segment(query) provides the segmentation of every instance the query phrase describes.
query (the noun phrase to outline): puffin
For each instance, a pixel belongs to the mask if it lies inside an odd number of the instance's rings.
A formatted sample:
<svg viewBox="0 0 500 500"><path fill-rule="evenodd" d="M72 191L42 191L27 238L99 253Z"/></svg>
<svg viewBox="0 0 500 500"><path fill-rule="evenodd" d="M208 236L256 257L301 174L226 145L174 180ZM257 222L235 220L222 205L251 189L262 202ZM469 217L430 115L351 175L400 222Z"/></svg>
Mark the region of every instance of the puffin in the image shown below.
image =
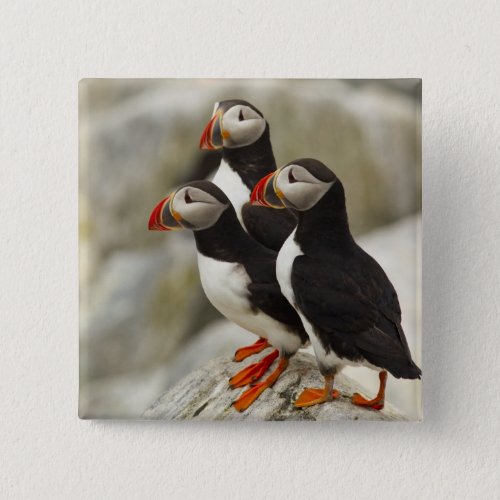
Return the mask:
<svg viewBox="0 0 500 500"><path fill-rule="evenodd" d="M236 212L238 220L247 233L263 245L277 252L296 225L297 221L296 215L289 211L277 212L266 207L252 206L249 202L250 195L257 182L264 176L276 170L276 163L271 145L269 125L260 111L246 100L230 99L215 103L212 115L202 134L199 145L200 149L212 151L222 151L221 161L212 181L227 194ZM238 362L269 347L269 343L263 338L259 338L255 344L237 349L233 360Z"/></svg>
<svg viewBox="0 0 500 500"><path fill-rule="evenodd" d="M202 134L199 148L209 150L222 150L221 162L212 181L227 194L236 212L238 219L245 230L255 239L265 246L277 252L296 225L297 221L296 215L289 211L277 212L266 207L252 206L249 202L250 194L259 180L266 175L276 170L276 163L271 145L269 125L260 111L250 103L236 98L215 103L212 115Z"/></svg>
<svg viewBox="0 0 500 500"><path fill-rule="evenodd" d="M276 276L276 265L277 253L259 243L245 232L229 199L223 191L209 180L188 182L158 203L151 213L148 230L167 231L186 228L193 231L197 249L199 270L202 286L208 299L219 312L231 321L257 335L277 348L259 362L251 365L231 378L230 385L234 388L252 384L233 404L238 411L244 411L257 399L262 392L273 385L288 365L290 357L294 355L300 347L308 343L308 336L297 313L282 294ZM254 382L262 377L278 356L278 364L269 376L259 383Z"/></svg>
<svg viewBox="0 0 500 500"><path fill-rule="evenodd" d="M356 392L352 397L352 403L379 411L384 407L387 372L396 378L421 379L421 370L413 361L401 323L401 310L396 291L381 266L355 242L349 227L344 189L340 179L326 166L318 160L307 158L295 160L266 176L253 188L251 203L277 209L290 208L298 212L298 224L281 249L277 259L276 272L281 291L300 316L312 344L319 369L325 380L324 388L305 388L295 403L295 407L307 407L335 399L340 394L333 389L334 377L346 366L365 366L379 372L379 389L375 397L369 399Z"/></svg>

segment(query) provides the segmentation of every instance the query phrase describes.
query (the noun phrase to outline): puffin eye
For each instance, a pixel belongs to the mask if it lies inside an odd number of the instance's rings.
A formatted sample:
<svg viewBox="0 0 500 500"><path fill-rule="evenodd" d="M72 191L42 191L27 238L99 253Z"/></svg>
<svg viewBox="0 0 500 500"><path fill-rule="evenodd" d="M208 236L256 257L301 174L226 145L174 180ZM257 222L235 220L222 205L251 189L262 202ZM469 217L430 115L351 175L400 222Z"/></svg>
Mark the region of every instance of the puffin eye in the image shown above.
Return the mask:
<svg viewBox="0 0 500 500"><path fill-rule="evenodd" d="M238 121L244 121L245 117L244 119L243 113L241 108L240 107L239 115L238 119L240 120Z"/></svg>
<svg viewBox="0 0 500 500"><path fill-rule="evenodd" d="M288 180L290 184L298 182L296 178L293 175L292 169L291 171L290 169L288 176Z"/></svg>
<svg viewBox="0 0 500 500"><path fill-rule="evenodd" d="M187 190L185 193L184 200L186 204L188 204L193 203L193 201L188 192Z"/></svg>

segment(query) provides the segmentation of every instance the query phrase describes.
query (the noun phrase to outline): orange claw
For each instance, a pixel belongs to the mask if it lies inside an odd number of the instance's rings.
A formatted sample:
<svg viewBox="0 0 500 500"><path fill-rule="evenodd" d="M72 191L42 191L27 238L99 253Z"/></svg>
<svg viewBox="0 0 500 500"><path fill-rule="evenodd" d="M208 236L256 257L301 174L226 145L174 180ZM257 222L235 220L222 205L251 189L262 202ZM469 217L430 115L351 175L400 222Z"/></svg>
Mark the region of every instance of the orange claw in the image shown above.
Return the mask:
<svg viewBox="0 0 500 500"><path fill-rule="evenodd" d="M258 380L263 376L274 361L279 356L279 351L276 349L259 361L248 366L233 376L229 381L230 387L235 388L242 387L250 384Z"/></svg>
<svg viewBox="0 0 500 500"><path fill-rule="evenodd" d="M251 355L259 353L265 349L270 346L267 339L260 337L254 344L240 348L235 352L234 357L232 361L239 362L245 359Z"/></svg>
<svg viewBox="0 0 500 500"><path fill-rule="evenodd" d="M353 404L376 410L381 410L384 408L385 398L385 390L387 378L387 371L384 370L379 373L379 382L380 380L379 390L377 394L373 399L369 400L364 397L360 394L356 393L353 395L351 400Z"/></svg>
<svg viewBox="0 0 500 500"><path fill-rule="evenodd" d="M246 410L267 388L271 388L288 365L288 358L281 358L279 363L274 372L270 374L268 378L264 381L255 385L244 392L233 404L236 410L240 412Z"/></svg>
<svg viewBox="0 0 500 500"><path fill-rule="evenodd" d="M305 388L299 397L295 402L294 405L299 408L307 407L333 400L339 397L340 393L336 390L332 390L333 383L334 379L333 377L325 377L325 384L324 388Z"/></svg>

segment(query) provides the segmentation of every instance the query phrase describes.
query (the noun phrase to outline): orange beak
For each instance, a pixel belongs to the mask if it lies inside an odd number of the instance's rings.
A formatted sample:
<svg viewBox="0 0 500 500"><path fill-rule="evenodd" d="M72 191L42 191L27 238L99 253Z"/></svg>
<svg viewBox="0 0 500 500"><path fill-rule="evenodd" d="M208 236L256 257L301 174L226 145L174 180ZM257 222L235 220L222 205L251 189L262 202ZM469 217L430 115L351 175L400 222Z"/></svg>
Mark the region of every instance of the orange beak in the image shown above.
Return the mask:
<svg viewBox="0 0 500 500"><path fill-rule="evenodd" d="M262 178L255 186L251 194L250 201L253 206L262 206L270 208L280 209L285 208L281 199L275 188L274 184L276 177L277 171L269 174Z"/></svg>
<svg viewBox="0 0 500 500"><path fill-rule="evenodd" d="M157 204L151 213L148 225L148 229L152 231L166 231L183 228L179 222L179 215L172 211L170 203L172 195L169 195Z"/></svg>
<svg viewBox="0 0 500 500"><path fill-rule="evenodd" d="M220 149L223 145L223 140L222 136L221 125L222 114L220 111L215 113L208 123L203 132L200 140L199 147L201 149L211 150Z"/></svg>

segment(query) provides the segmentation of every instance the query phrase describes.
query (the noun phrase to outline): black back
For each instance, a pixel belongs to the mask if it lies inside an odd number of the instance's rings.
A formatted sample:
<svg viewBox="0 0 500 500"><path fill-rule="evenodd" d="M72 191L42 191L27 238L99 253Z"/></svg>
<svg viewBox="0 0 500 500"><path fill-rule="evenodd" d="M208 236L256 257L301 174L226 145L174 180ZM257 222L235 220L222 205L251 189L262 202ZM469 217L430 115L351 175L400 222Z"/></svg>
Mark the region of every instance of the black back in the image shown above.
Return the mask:
<svg viewBox="0 0 500 500"><path fill-rule="evenodd" d="M299 221L295 239L305 254L295 259L292 269L292 285L297 305L313 326L326 351L333 351L339 356L355 361L366 360L376 366L386 369L397 378L420 378L421 372L412 359L401 324L401 311L396 291L379 264L356 244L350 233L345 205L344 189L338 179L321 200L311 210L299 213Z"/></svg>
<svg viewBox="0 0 500 500"><path fill-rule="evenodd" d="M273 251L278 252L285 241L297 225L297 219L295 215L288 210L278 210L271 208L259 206L253 206L247 202L242 208L242 219L249 234L260 243Z"/></svg>
<svg viewBox="0 0 500 500"><path fill-rule="evenodd" d="M239 148L222 148L222 158L239 176L244 184L251 192L257 183L266 175L276 170L276 164L270 139L270 131L269 126L266 122L266 127L262 135L255 143ZM271 208L254 206L247 202L242 209L243 222L249 234L260 243L270 249L278 251L297 224L297 218L293 213L287 210L276 210ZM223 102L227 109L236 104L241 103L249 106L262 116L256 108L245 101L233 100Z"/></svg>

